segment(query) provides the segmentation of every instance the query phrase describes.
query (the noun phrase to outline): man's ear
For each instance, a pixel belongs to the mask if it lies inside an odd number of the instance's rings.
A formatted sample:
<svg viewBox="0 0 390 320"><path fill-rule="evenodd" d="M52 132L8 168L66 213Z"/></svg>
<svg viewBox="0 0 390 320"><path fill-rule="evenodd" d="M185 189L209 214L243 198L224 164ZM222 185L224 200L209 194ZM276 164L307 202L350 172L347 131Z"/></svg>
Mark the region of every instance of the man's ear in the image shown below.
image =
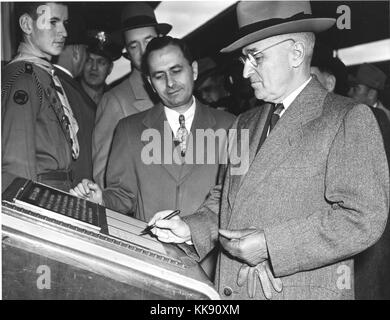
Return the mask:
<svg viewBox="0 0 390 320"><path fill-rule="evenodd" d="M192 65L193 75L193 79L194 81L197 80L198 76L198 65L197 61L193 61L191 67Z"/></svg>
<svg viewBox="0 0 390 320"><path fill-rule="evenodd" d="M326 78L326 88L328 92L334 92L334 91L336 84L336 77L334 75L328 74Z"/></svg>
<svg viewBox="0 0 390 320"><path fill-rule="evenodd" d="M292 66L295 67L295 68L300 66L304 60L304 59L306 55L306 49L304 43L300 41L298 41L294 43L292 51Z"/></svg>
<svg viewBox="0 0 390 320"><path fill-rule="evenodd" d="M25 34L29 35L32 33L33 29L33 20L30 15L29 15L26 13L19 17L19 25L21 29Z"/></svg>

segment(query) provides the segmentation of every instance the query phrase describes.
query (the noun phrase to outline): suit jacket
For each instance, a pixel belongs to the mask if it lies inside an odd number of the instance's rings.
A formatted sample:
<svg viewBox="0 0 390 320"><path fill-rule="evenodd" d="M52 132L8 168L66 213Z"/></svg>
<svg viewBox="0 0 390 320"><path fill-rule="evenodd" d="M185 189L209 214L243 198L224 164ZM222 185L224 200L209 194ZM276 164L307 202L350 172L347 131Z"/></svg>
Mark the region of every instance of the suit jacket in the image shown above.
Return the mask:
<svg viewBox="0 0 390 320"><path fill-rule="evenodd" d="M63 170L69 170L72 160L70 136L61 120L63 113L61 103L53 87L52 79L48 72L35 64L23 61L9 63L4 69L2 73L1 111L2 119L2 191L18 176L34 180L38 180L39 175L50 171ZM68 191L71 185L69 181L45 181L39 180L52 186Z"/></svg>
<svg viewBox="0 0 390 320"><path fill-rule="evenodd" d="M118 85L104 94L96 112L95 127L93 134L92 156L93 158L93 176L96 183L103 187L105 186L105 179L106 167L113 137L114 131L118 123L121 119L131 115L151 108L153 104L145 88L143 80L139 71L134 69L128 78Z"/></svg>
<svg viewBox="0 0 390 320"><path fill-rule="evenodd" d="M77 160L72 161L71 167L73 174L73 187L84 178L88 179L92 179L92 134L94 126L96 105L95 104L84 91L78 81L77 81L59 68L55 68L55 71L59 78L65 91L68 100L79 126L79 130L77 136L80 148L80 153Z"/></svg>
<svg viewBox="0 0 390 320"><path fill-rule="evenodd" d="M229 165L223 185L217 186L202 207L195 214L183 218L190 227L195 248L200 259L218 242L218 228L229 229L241 229L253 226L264 231L271 265L275 276L281 278L284 287L281 293L273 292L273 299L352 299L354 295L354 266L352 257L376 242L384 230L389 208L389 173L383 144L378 125L370 109L364 105L358 105L351 100L327 92L316 79L312 79L289 107L264 142L256 155L256 151L269 106L251 111L239 117L234 127L249 129L249 169L245 175L232 175L233 166ZM237 275L241 263L221 252L217 263L216 286L224 299L248 299L246 285L240 288L237 284ZM264 299L262 291L257 289L255 299Z"/></svg>
<svg viewBox="0 0 390 320"><path fill-rule="evenodd" d="M122 213L131 213L137 218L144 221L149 221L157 211L168 209L180 209L184 215L194 212L205 200L210 190L216 184L219 165L218 157L212 164L207 164L208 149L204 146L197 147L195 129L228 129L234 121L234 116L228 113L210 108L196 102L197 107L191 129L194 138L193 149L189 144L186 156L192 155L194 160L201 155L204 160L204 164L176 164L173 155L180 157L178 150L173 143L173 134L167 121L162 104L158 104L151 109L123 119L118 124L112 146L107 169L107 187L104 191L104 201L106 206ZM150 148L153 144L157 148L153 151L156 156L156 163L148 163L144 155L149 155ZM209 152L218 152L219 144L227 142L217 140L216 148ZM141 138L144 134L145 136L142 142ZM158 156L161 149L161 157ZM163 160L169 158L173 160Z"/></svg>

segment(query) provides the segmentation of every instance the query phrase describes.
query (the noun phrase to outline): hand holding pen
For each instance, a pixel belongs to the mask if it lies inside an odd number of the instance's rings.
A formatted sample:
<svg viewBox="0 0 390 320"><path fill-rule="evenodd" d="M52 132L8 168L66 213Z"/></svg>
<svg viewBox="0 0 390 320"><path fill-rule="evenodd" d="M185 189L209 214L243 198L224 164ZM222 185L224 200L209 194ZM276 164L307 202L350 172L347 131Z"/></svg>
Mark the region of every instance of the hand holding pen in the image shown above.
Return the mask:
<svg viewBox="0 0 390 320"><path fill-rule="evenodd" d="M188 242L191 238L191 232L189 226L180 218L179 213L176 213L176 211L168 210L157 212L149 222L148 226L152 226L151 231L160 241L168 243L181 243ZM171 214L172 216L168 218Z"/></svg>
<svg viewBox="0 0 390 320"><path fill-rule="evenodd" d="M144 235L150 232L151 232L152 229L155 228L155 223L151 224L150 223L152 222L149 222L147 226L144 230L141 231L140 235ZM175 210L166 216L160 219L167 220L168 220L174 217L175 216L180 214L180 210Z"/></svg>

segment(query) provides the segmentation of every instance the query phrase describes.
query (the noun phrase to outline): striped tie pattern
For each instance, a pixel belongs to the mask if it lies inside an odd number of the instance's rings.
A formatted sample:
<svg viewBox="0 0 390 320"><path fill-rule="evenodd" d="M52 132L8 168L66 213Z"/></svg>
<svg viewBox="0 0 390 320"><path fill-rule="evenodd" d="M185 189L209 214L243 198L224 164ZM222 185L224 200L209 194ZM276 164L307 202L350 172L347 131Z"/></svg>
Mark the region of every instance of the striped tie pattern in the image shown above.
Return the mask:
<svg viewBox="0 0 390 320"><path fill-rule="evenodd" d="M177 132L175 140L179 142L180 144L181 156L184 157L185 155L187 146L186 146L188 134L188 131L185 126L185 118L183 114L179 115L179 122L180 126Z"/></svg>
<svg viewBox="0 0 390 320"><path fill-rule="evenodd" d="M73 159L77 159L79 156L80 149L77 137L77 133L79 129L78 124L74 116L68 100L61 83L59 79L53 70L51 71L52 77L57 94L61 102L65 116L65 119L70 136L72 149L72 155Z"/></svg>

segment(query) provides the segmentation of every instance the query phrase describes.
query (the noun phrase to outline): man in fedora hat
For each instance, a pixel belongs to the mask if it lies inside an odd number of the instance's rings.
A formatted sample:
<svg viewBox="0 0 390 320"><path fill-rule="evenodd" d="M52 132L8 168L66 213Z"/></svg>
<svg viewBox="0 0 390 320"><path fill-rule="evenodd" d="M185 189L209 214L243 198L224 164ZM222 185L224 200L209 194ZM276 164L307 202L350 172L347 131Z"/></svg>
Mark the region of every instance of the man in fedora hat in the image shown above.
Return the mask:
<svg viewBox="0 0 390 320"><path fill-rule="evenodd" d="M239 116L233 127L239 131L249 130L249 168L245 174L233 175L234 165L229 163L223 184L215 187L203 205L192 215L163 220L164 213L158 212L148 224L156 226L151 230L161 241L178 243L196 258L200 259L219 242L222 246L216 272L216 287L224 299L354 299L354 266L352 257L373 244L379 239L385 226L389 207L389 171L380 131L374 116L367 106L328 92L316 79L310 76L310 62L315 40L314 33L326 30L334 24L335 19L312 17L309 2L278 1L272 2L245 1L238 4L237 13L240 30L239 38L222 52L228 52L242 48L244 67L243 76L249 78L257 98L269 103ZM255 290L258 276L263 290Z"/></svg>
<svg viewBox="0 0 390 320"><path fill-rule="evenodd" d="M386 115L390 122L390 110L383 105L379 98L379 94L384 88L387 77L384 72L375 66L371 64L365 63L360 66L355 77L352 77L351 82L352 82L352 86L349 92L349 96L353 99L360 103L363 103L374 108L377 108L383 111Z"/></svg>
<svg viewBox="0 0 390 320"><path fill-rule="evenodd" d="M171 30L172 26L165 23L157 23L153 9L148 4L141 2L131 2L124 7L121 19L123 40L132 66L132 71L126 79L118 85L106 93L104 95L98 107L96 115L95 128L93 138L93 163L94 179L101 187L105 187L105 172L114 130L120 119L139 112L144 111L152 107L153 103L146 89L141 73L141 60L147 44L152 39L160 35L165 35Z"/></svg>
<svg viewBox="0 0 390 320"><path fill-rule="evenodd" d="M80 82L82 87L91 99L95 102L96 106L99 104L101 99L107 88L106 79L113 69L113 62L121 57L121 47L113 42L112 38L109 33L108 33L103 30L92 30L88 33L91 38L91 42L88 49L88 56L82 72Z"/></svg>
<svg viewBox="0 0 390 320"><path fill-rule="evenodd" d="M92 178L92 134L94 126L96 107L94 103L84 91L79 83L76 79L82 72L87 56L87 50L89 42L86 25L81 17L76 11L76 7L69 8L70 17L69 22L67 27L68 31L68 37L64 49L59 56L54 59L55 73L61 82L71 108L74 114L78 124L77 138L79 143L79 157L73 161L71 166L72 172L72 187L77 182L84 178Z"/></svg>

